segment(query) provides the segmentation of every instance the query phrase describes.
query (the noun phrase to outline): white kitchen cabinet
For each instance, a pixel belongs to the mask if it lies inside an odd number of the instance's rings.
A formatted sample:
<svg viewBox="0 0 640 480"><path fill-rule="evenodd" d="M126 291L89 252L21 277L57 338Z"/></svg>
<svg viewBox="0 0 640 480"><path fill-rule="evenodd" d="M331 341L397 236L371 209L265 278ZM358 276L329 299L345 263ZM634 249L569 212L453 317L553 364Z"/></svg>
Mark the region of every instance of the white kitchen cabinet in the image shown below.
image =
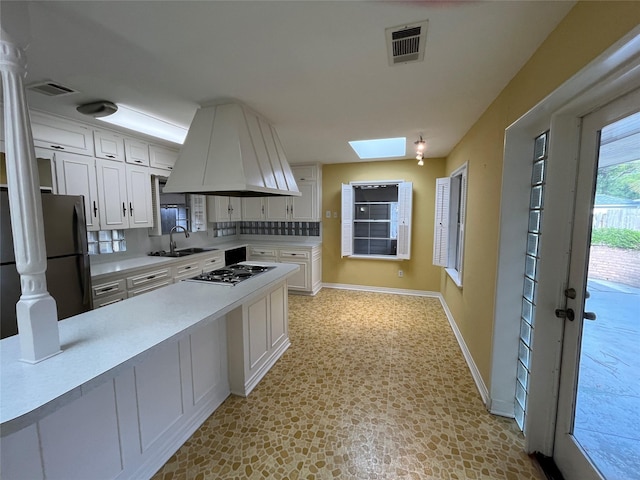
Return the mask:
<svg viewBox="0 0 640 480"><path fill-rule="evenodd" d="M123 276L122 278L113 278L110 280L92 284L92 299L93 309L97 308L121 301L127 298L126 284L126 280Z"/></svg>
<svg viewBox="0 0 640 480"><path fill-rule="evenodd" d="M201 255L200 271L205 272L210 272L210 271L222 268L225 266L225 262L224 251L217 251L214 253L210 253L206 255Z"/></svg>
<svg viewBox="0 0 640 480"><path fill-rule="evenodd" d="M229 382L231 393L242 396L247 396L275 363L290 345L288 333L288 297L285 285L281 284L263 296L230 312L227 316L227 336L229 367Z"/></svg>
<svg viewBox="0 0 640 480"><path fill-rule="evenodd" d="M314 295L321 289L322 283L322 270L321 245L305 246L288 246L284 244L276 245L265 245L255 244L248 247L248 260L257 262L274 262L295 264L299 266L299 270L288 279L288 287L291 292L303 294Z"/></svg>
<svg viewBox="0 0 640 480"><path fill-rule="evenodd" d="M308 291L311 290L311 272L310 251L307 251L299 249L279 249L279 262L294 264L299 266L299 270L292 276L288 280L288 288L294 290Z"/></svg>
<svg viewBox="0 0 640 480"><path fill-rule="evenodd" d="M98 204L100 221L100 230L105 230L124 229L129 228L128 205L126 171L124 163L101 159L95 159L98 189L98 196L99 200Z"/></svg>
<svg viewBox="0 0 640 480"><path fill-rule="evenodd" d="M128 218L129 228L148 228L153 227L153 216L151 186L151 178L148 167L135 165L126 164L125 168L127 187L128 211Z"/></svg>
<svg viewBox="0 0 640 480"><path fill-rule="evenodd" d="M201 262L196 259L192 257L186 257L189 259L179 262L172 266L173 271L172 275L174 284L184 279L190 278L200 274L202 270L200 268Z"/></svg>
<svg viewBox="0 0 640 480"><path fill-rule="evenodd" d="M94 130L95 157L100 158L123 162L125 161L125 156L124 137L112 132L101 130Z"/></svg>
<svg viewBox="0 0 640 480"><path fill-rule="evenodd" d="M265 198L261 197L246 197L242 199L242 221L262 221L266 220L266 203Z"/></svg>
<svg viewBox="0 0 640 480"><path fill-rule="evenodd" d="M128 163L144 166L149 166L150 162L149 153L149 143L130 138L124 138L125 160Z"/></svg>
<svg viewBox="0 0 640 480"><path fill-rule="evenodd" d="M241 219L242 207L241 198L237 197L215 196L207 196L207 208L208 220L211 222L217 222L240 221Z"/></svg>
<svg viewBox="0 0 640 480"><path fill-rule="evenodd" d="M100 230L100 217L95 158L68 153L60 152L56 152L53 158L56 175L57 190L59 194L76 195L80 195L84 196L85 211L87 230L92 231Z"/></svg>
<svg viewBox="0 0 640 480"><path fill-rule="evenodd" d="M303 166L294 166L292 169L298 188L301 193L300 197L289 197L285 196L277 197L265 197L266 221L320 221L321 217L320 210L320 171L318 165L305 165Z"/></svg>
<svg viewBox="0 0 640 480"><path fill-rule="evenodd" d="M169 171L173 169L178 156L178 152L163 146L153 144L149 144L149 152L150 166L153 167Z"/></svg>
<svg viewBox="0 0 640 480"><path fill-rule="evenodd" d="M156 268L145 271L129 277L127 277L127 292L128 298L143 294L170 284L173 283L172 272L171 267L166 267L162 268Z"/></svg>
<svg viewBox="0 0 640 480"><path fill-rule="evenodd" d="M247 253L248 260L254 261L273 262L278 262L278 255L277 248L271 247L259 246L255 246L251 245L248 249L248 255Z"/></svg>
<svg viewBox="0 0 640 480"><path fill-rule="evenodd" d="M32 133L35 146L48 149L52 149L56 151L92 156L94 155L94 146L93 133L92 129L87 126L73 122L67 121L58 117L46 115L36 112L30 112Z"/></svg>

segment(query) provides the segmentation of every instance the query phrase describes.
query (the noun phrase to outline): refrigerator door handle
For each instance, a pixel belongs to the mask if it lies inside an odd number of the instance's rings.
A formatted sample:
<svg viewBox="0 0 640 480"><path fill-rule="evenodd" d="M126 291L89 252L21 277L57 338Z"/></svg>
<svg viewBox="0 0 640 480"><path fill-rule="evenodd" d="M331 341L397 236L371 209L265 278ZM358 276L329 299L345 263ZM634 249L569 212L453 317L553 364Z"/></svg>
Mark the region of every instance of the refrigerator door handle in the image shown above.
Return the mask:
<svg viewBox="0 0 640 480"><path fill-rule="evenodd" d="M90 267L88 255L88 250L85 226L85 216L84 201L75 204L74 209L74 225L76 233L79 250L81 254L77 256L77 267L79 274L79 279L83 298L82 303L91 309L91 284Z"/></svg>

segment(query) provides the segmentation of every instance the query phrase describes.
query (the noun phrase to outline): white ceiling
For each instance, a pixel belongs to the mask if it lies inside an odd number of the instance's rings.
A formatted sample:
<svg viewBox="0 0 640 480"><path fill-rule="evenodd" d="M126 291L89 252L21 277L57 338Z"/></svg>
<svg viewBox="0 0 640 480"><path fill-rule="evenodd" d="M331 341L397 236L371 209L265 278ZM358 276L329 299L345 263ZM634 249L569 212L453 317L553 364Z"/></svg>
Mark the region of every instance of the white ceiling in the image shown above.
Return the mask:
<svg viewBox="0 0 640 480"><path fill-rule="evenodd" d="M249 105L274 123L290 163L318 162L335 163L359 161L347 142L360 139L407 136L407 157L413 157L413 143L421 134L427 142L426 157L445 157L575 3L561 1L423 2L419 1L304 1L166 1L162 2L114 1L30 2L31 42L28 51L28 84L50 79L81 92L56 99L29 92L30 107L84 120L74 109L79 104L102 99L131 106L187 127L199 103L222 97L233 97ZM429 19L424 62L389 67L385 41L385 28Z"/></svg>

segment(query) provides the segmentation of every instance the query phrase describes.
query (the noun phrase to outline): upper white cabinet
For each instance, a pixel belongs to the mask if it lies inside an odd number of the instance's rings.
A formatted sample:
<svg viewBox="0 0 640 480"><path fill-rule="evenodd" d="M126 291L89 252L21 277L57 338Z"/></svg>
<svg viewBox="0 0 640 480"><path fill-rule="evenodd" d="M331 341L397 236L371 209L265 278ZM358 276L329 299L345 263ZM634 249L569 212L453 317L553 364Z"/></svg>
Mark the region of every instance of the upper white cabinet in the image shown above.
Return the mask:
<svg viewBox="0 0 640 480"><path fill-rule="evenodd" d="M149 149L149 144L145 142L130 138L124 138L125 160L127 163L145 166L149 166L150 162Z"/></svg>
<svg viewBox="0 0 640 480"><path fill-rule="evenodd" d="M153 226L153 217L150 174L148 167L135 165L125 164L128 204L129 224L129 228L148 228Z"/></svg>
<svg viewBox="0 0 640 480"><path fill-rule="evenodd" d="M208 220L211 222L215 222L238 221L242 220L242 205L241 198L237 197L215 196L207 196L207 206Z"/></svg>
<svg viewBox="0 0 640 480"><path fill-rule="evenodd" d="M35 146L53 150L92 156L94 155L94 147L93 132L91 128L80 124L66 121L62 119L41 114L36 112L30 113L32 132Z"/></svg>
<svg viewBox="0 0 640 480"><path fill-rule="evenodd" d="M292 171L295 177L298 188L301 193L301 197L267 197L265 200L266 220L273 221L320 221L321 216L320 211L320 189L319 185L320 173L319 167L315 165L304 165L302 166L293 166Z"/></svg>
<svg viewBox="0 0 640 480"><path fill-rule="evenodd" d="M153 167L168 170L172 170L178 156L178 152L159 145L151 144L149 148L150 166Z"/></svg>
<svg viewBox="0 0 640 480"><path fill-rule="evenodd" d="M108 131L98 130L94 130L95 156L99 158L124 162L125 158L124 138L120 135Z"/></svg>
<svg viewBox="0 0 640 480"><path fill-rule="evenodd" d="M126 177L125 164L101 159L96 159L96 167L98 187L100 218L100 229L105 230L122 229L129 228L129 218L127 214L128 203Z"/></svg>
<svg viewBox="0 0 640 480"><path fill-rule="evenodd" d="M247 221L262 221L266 220L266 203L265 198L261 197L246 197L242 199L242 220Z"/></svg>
<svg viewBox="0 0 640 480"><path fill-rule="evenodd" d="M58 190L58 194L76 195L80 195L84 196L85 211L87 230L92 231L100 230L100 220L98 203L99 201L98 197L95 158L61 152L56 152L53 158Z"/></svg>

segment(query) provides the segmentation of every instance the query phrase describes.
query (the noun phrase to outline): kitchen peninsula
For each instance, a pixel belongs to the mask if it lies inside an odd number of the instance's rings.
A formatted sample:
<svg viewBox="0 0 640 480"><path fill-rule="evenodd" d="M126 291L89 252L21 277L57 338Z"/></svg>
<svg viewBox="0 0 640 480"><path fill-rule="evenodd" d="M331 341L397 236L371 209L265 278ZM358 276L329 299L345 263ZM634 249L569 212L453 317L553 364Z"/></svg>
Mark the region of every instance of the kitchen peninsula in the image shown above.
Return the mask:
<svg viewBox="0 0 640 480"><path fill-rule="evenodd" d="M287 298L287 279L297 272L298 266L291 264L274 264L274 268L232 287L194 282L181 282L64 320L59 324L62 353L35 365L21 363L18 336L1 340L0 412L1 430L2 478L79 478L146 478L151 476L231 392L246 396L289 346Z"/></svg>

